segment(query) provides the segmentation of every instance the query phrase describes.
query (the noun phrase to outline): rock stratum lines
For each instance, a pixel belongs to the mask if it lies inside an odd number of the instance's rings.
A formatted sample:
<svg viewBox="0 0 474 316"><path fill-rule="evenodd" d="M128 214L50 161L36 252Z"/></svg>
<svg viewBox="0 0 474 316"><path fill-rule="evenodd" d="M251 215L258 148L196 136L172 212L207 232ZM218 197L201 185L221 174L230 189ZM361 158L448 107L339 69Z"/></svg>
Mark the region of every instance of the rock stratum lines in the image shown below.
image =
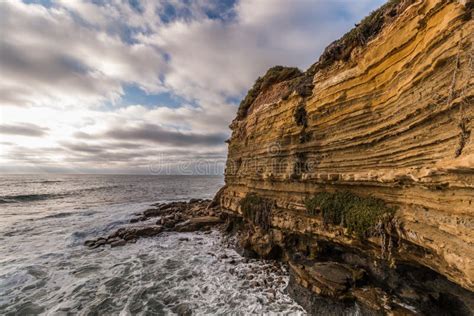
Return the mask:
<svg viewBox="0 0 474 316"><path fill-rule="evenodd" d="M345 227L324 224L320 216L309 216L305 208L305 201L318 192L348 191L360 196L377 198L396 208L394 218L396 235L399 240L393 254L394 261L416 263L435 271L468 290L474 291L474 142L472 138L474 123L474 23L472 19L472 1L421 0L417 1L396 1L377 12L383 16L383 25L361 40L364 25L360 25L344 39L332 44L317 63L298 77L293 74L288 78L270 72L262 79L273 78L256 90L239 116L233 122L225 177L226 185L220 196L222 208L241 215L241 201L250 191L275 202L275 207L270 216L270 225L273 230L299 233L364 251L380 258L384 247L380 236L372 236L363 242L347 233ZM351 45L350 35L357 34L355 44Z"/></svg>

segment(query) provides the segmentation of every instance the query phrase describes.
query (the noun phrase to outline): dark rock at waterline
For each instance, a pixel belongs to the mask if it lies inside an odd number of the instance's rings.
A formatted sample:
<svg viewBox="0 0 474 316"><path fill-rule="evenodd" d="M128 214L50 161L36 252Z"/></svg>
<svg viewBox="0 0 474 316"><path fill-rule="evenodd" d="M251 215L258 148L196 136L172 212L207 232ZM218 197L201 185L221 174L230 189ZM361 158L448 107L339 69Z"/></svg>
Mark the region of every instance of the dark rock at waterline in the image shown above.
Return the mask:
<svg viewBox="0 0 474 316"><path fill-rule="evenodd" d="M341 292L346 290L354 283L363 276L363 271L356 271L348 266L339 263L333 262L319 262L305 268L306 270L311 277L329 290L334 293Z"/></svg>
<svg viewBox="0 0 474 316"><path fill-rule="evenodd" d="M96 242L96 240L86 240L84 244L85 246L92 247Z"/></svg>
<svg viewBox="0 0 474 316"><path fill-rule="evenodd" d="M145 223L138 226L124 227L120 228L108 236L85 241L84 245L91 248L96 248L108 244L112 247L124 246L127 242L136 242L138 238L157 236L165 231L176 231L180 232L205 231L216 225L221 224L220 214L220 210L216 208L209 209L209 200L193 199L188 202L175 202L164 204L158 204L152 205L156 208L147 209L129 221L134 224L147 221L154 217L160 217L156 223ZM207 215L212 213L212 216Z"/></svg>
<svg viewBox="0 0 474 316"><path fill-rule="evenodd" d="M172 220L168 220L163 222L162 223L162 224L164 227L169 229L174 227L176 223L176 221Z"/></svg>
<svg viewBox="0 0 474 316"><path fill-rule="evenodd" d="M124 246L127 242L127 241L122 239L118 239L110 243L111 247L113 247Z"/></svg>
<svg viewBox="0 0 474 316"><path fill-rule="evenodd" d="M126 227L118 229L118 230L110 235L106 238L101 237L97 239L89 240L85 241L84 245L92 248L96 248L104 245L109 244L113 247L123 246L129 241L135 241L141 237L150 237L155 236L159 234L163 231L163 226L154 225L153 226L133 227L126 228Z"/></svg>
<svg viewBox="0 0 474 316"><path fill-rule="evenodd" d="M180 223L175 226L176 231L183 232L187 232L200 230L209 226L210 226L222 223L222 221L219 217L211 216L204 216L202 217L198 217L192 218L184 222Z"/></svg>
<svg viewBox="0 0 474 316"><path fill-rule="evenodd" d="M192 315L192 311L191 306L187 303L181 303L173 307L172 311L174 312L179 316L190 316Z"/></svg>
<svg viewBox="0 0 474 316"><path fill-rule="evenodd" d="M166 209L158 208L156 209L148 209L143 212L143 215L146 217L154 217L161 216L165 214L168 214L169 210L170 209L164 208Z"/></svg>
<svg viewBox="0 0 474 316"><path fill-rule="evenodd" d="M106 239L101 237L102 238L100 238L93 240L87 240L85 243L85 245L91 248L96 248L106 244L107 242L107 240Z"/></svg>
<svg viewBox="0 0 474 316"><path fill-rule="evenodd" d="M290 280L287 289L288 293L311 315L326 315L331 316L348 315L352 315L356 314L355 306L350 302L339 301L330 299L322 296L316 295L310 290L306 288L295 280L295 275L290 272Z"/></svg>

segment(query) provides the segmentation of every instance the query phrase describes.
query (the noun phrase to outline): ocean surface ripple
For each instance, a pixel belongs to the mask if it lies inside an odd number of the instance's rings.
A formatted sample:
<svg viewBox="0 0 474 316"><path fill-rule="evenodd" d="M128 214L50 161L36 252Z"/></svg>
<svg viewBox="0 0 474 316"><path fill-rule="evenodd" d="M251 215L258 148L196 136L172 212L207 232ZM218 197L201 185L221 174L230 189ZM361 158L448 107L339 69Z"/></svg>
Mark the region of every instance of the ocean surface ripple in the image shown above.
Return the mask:
<svg viewBox="0 0 474 316"><path fill-rule="evenodd" d="M210 233L167 233L154 238L141 239L136 243L117 248L89 249L83 246L83 240L109 232L127 223L134 214L147 208L151 203L196 198L211 198L223 182L222 177L196 176L123 176L87 175L73 176L61 175L35 176L0 176L0 215L2 219L0 226L0 315L156 315L173 314L180 308L191 309L195 315L212 314L290 313L302 314L303 310L284 292L288 279L285 267L273 262L243 258L227 245L225 238L217 230Z"/></svg>

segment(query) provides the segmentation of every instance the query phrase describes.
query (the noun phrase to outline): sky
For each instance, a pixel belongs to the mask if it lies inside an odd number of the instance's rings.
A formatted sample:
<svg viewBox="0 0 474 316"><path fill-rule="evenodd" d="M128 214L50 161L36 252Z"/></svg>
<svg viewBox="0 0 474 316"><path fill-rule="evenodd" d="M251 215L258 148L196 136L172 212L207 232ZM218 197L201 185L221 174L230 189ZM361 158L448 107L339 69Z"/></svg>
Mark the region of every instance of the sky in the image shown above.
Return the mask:
<svg viewBox="0 0 474 316"><path fill-rule="evenodd" d="M240 101L257 78L273 65L295 66L304 70L317 60L325 47L348 31L360 20L382 4L383 0L77 0L2 0L0 4L0 173L123 173L146 174L220 174L225 162L227 146L225 141L230 135L229 125L235 116Z"/></svg>

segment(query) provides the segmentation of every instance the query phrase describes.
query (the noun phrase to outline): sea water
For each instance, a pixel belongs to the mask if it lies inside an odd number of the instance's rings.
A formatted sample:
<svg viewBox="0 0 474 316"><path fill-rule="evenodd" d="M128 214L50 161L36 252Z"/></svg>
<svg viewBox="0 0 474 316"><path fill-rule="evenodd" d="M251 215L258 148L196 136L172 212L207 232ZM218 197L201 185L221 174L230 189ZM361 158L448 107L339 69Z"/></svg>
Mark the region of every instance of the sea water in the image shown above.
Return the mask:
<svg viewBox="0 0 474 316"><path fill-rule="evenodd" d="M83 244L86 239L105 235L128 223L130 218L157 202L188 200L192 198L211 198L224 183L221 176L151 176L117 175L0 175L0 315L156 315L171 314L181 306L197 315L218 314L301 314L304 310L285 293L288 276L284 266L268 261L244 259L233 250L219 231L190 233L166 233L153 238L140 239L137 243L115 248L88 249Z"/></svg>

